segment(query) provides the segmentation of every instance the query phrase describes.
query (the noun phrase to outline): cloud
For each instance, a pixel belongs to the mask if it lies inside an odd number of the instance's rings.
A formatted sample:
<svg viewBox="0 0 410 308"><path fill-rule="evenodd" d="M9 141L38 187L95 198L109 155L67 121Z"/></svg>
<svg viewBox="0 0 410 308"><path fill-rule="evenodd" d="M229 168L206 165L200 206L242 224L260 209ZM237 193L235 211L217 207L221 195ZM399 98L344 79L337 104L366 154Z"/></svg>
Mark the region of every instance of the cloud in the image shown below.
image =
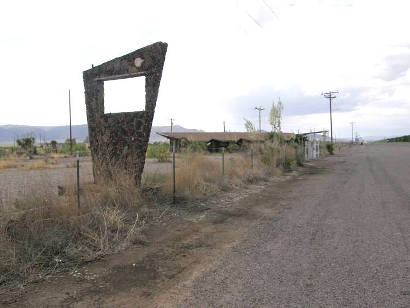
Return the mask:
<svg viewBox="0 0 410 308"><path fill-rule="evenodd" d="M396 55L392 55L385 58L385 67L383 71L378 77L386 81L392 81L400 78L405 76L407 71L410 67L410 52L408 53L404 53Z"/></svg>
<svg viewBox="0 0 410 308"><path fill-rule="evenodd" d="M266 110L270 110L273 99L276 103L280 97L284 106L284 115L288 116L313 114L322 113L327 113L329 109L328 101L323 98L319 92L317 95L307 95L300 89L296 87L281 89L276 89L270 86L265 86L256 89L245 95L232 99L228 105L230 110L237 116L245 117L252 113L255 106L263 106ZM354 110L358 105L366 100L362 93L367 89L361 88L351 88L342 90L334 102L333 107L335 110L344 112Z"/></svg>

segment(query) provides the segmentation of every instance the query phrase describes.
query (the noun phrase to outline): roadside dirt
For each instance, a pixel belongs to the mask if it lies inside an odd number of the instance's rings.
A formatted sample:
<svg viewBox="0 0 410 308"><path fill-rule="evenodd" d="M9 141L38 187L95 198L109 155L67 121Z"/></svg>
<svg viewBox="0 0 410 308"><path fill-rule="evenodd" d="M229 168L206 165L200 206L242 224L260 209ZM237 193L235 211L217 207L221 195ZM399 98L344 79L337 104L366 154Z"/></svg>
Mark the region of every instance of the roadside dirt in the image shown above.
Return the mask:
<svg viewBox="0 0 410 308"><path fill-rule="evenodd" d="M245 189L238 189L218 194L210 200L202 202L185 202L164 208L160 219L145 228L134 247L120 254L112 255L74 270L72 272L49 276L45 280L0 294L0 304L4 306L17 307L37 306L42 307L153 307L166 302L169 297L183 296L184 288L179 287L193 281L197 275L213 265L232 247L239 242L247 230L262 219L271 219L287 207L284 198L292 185L305 174L320 171L315 167L311 166L282 176L273 178L268 182L257 185L251 185ZM278 192L272 195L272 191Z"/></svg>

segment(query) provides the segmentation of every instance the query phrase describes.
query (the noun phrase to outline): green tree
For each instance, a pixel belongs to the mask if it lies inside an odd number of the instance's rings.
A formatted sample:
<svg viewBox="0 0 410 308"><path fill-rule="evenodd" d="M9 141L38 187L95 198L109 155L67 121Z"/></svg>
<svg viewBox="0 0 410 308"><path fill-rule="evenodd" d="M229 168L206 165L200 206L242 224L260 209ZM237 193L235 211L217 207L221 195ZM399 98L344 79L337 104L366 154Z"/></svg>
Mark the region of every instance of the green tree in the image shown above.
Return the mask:
<svg viewBox="0 0 410 308"><path fill-rule="evenodd" d="M283 105L280 99L280 97L277 104L275 104L274 100L272 103L272 107L270 111L270 123L272 127L272 131L278 133L276 132L281 132L281 123L282 117Z"/></svg>
<svg viewBox="0 0 410 308"><path fill-rule="evenodd" d="M31 152L33 151L33 147L35 142L35 138L33 137L29 137L25 138L17 139L17 145L21 147L21 148L27 152Z"/></svg>
<svg viewBox="0 0 410 308"><path fill-rule="evenodd" d="M51 142L51 146L53 150L53 151L57 153L57 141L56 140L52 140Z"/></svg>
<svg viewBox="0 0 410 308"><path fill-rule="evenodd" d="M165 162L169 160L170 153L170 149L169 144L162 142L155 142L153 143L148 145L146 156L148 158L155 158L160 162Z"/></svg>

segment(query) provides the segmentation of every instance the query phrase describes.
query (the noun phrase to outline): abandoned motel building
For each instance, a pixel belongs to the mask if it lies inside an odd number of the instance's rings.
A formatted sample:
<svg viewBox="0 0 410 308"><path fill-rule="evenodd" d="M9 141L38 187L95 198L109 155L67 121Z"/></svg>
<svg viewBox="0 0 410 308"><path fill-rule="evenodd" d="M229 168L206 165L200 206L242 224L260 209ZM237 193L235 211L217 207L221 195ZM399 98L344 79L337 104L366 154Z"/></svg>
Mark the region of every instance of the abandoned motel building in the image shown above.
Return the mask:
<svg viewBox="0 0 410 308"><path fill-rule="evenodd" d="M264 132L259 133L239 132L158 132L157 134L169 140L171 149L175 142L175 151L178 152L185 147L191 142L201 142L206 144L208 152L219 152L223 149L229 149L229 147L233 145L236 149L247 149L252 143L263 143L269 139L270 133ZM299 134L289 133L281 133L284 142L289 142L297 140L302 141L305 148L305 155L306 159L314 159L320 157L320 143L328 141L324 131Z"/></svg>

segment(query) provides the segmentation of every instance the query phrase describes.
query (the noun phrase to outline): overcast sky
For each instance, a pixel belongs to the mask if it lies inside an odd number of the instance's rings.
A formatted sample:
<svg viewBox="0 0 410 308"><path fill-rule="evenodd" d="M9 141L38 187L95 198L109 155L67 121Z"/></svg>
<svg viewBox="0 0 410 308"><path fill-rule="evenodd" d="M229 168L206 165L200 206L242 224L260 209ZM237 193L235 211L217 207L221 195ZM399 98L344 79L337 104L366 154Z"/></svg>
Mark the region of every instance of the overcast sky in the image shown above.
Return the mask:
<svg viewBox="0 0 410 308"><path fill-rule="evenodd" d="M409 1L345 0L278 0L135 1L17 1L1 0L0 5L0 124L49 125L63 125L68 123L68 88L72 94L73 124L86 124L82 71L157 41L168 42L168 50L153 125L169 125L169 118L175 118L178 125L210 131L222 131L224 120L229 131L244 131L244 117L257 123L257 111L253 108L260 105L264 107L262 129L270 130L268 116L271 103L280 97L284 105L283 131L293 132L329 128L328 102L320 95L323 91L338 90L339 94L334 103L334 131L337 137L350 137L350 121L356 122L357 131L363 136L384 136L409 134L410 114L410 5ZM144 103L143 77L105 83L106 112L134 111L143 109Z"/></svg>

